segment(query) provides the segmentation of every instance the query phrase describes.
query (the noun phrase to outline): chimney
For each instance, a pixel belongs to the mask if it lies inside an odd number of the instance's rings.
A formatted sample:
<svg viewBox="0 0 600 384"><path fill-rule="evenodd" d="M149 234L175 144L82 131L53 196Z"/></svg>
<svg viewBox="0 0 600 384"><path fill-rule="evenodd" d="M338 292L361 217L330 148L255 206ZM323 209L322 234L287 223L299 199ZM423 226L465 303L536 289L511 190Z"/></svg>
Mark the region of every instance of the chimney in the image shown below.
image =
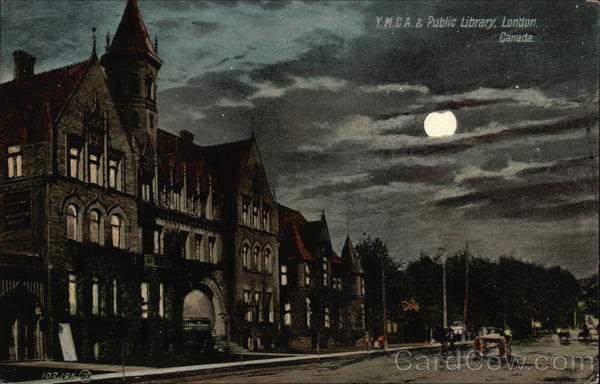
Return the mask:
<svg viewBox="0 0 600 384"><path fill-rule="evenodd" d="M34 66L36 58L22 50L18 50L13 52L14 64L14 76L15 80L19 80L34 76Z"/></svg>
<svg viewBox="0 0 600 384"><path fill-rule="evenodd" d="M187 142L193 142L194 140L194 135L190 132L186 130L183 130L179 132L179 135L181 139Z"/></svg>

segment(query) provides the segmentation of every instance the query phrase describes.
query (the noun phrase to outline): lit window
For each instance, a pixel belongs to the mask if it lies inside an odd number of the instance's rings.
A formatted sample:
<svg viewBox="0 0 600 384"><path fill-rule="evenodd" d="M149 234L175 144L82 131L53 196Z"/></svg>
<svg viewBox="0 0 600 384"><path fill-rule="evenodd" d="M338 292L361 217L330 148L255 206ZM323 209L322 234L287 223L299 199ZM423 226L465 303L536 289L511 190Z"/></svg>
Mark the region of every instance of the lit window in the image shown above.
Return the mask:
<svg viewBox="0 0 600 384"><path fill-rule="evenodd" d="M68 160L68 165L69 169L68 171L69 177L79 179L81 178L79 166L80 162L80 149L73 147L69 149Z"/></svg>
<svg viewBox="0 0 600 384"><path fill-rule="evenodd" d="M114 159L110 159L108 166L108 177L109 187L114 189L121 190L120 169L120 161Z"/></svg>
<svg viewBox="0 0 600 384"><path fill-rule="evenodd" d="M249 247L247 244L243 244L242 249L242 260L243 268L248 269L249 267Z"/></svg>
<svg viewBox="0 0 600 384"><path fill-rule="evenodd" d="M312 310L310 297L305 299L306 311L306 325L307 327L311 327L311 322Z"/></svg>
<svg viewBox="0 0 600 384"><path fill-rule="evenodd" d="M118 290L117 279L113 279L113 313L114 315L118 315Z"/></svg>
<svg viewBox="0 0 600 384"><path fill-rule="evenodd" d="M310 267L308 264L305 264L305 269L304 273L305 277L305 286L310 286L311 284Z"/></svg>
<svg viewBox="0 0 600 384"><path fill-rule="evenodd" d="M259 210L258 203L254 203L253 206L253 226L256 228L260 227L259 226Z"/></svg>
<svg viewBox="0 0 600 384"><path fill-rule="evenodd" d="M242 224L247 225L249 225L248 224L249 204L247 202L243 202L242 207Z"/></svg>
<svg viewBox="0 0 600 384"><path fill-rule="evenodd" d="M323 262L322 266L323 270L323 284L326 288L328 285L328 260L326 256L323 257Z"/></svg>
<svg viewBox="0 0 600 384"><path fill-rule="evenodd" d="M165 314L164 309L164 285L165 284L161 283L159 285L159 305L158 312L160 317L164 317Z"/></svg>
<svg viewBox="0 0 600 384"><path fill-rule="evenodd" d="M271 271L271 250L268 248L267 247L264 251L264 271L270 273Z"/></svg>
<svg viewBox="0 0 600 384"><path fill-rule="evenodd" d="M140 286L140 290L142 299L141 310L141 317L144 318L148 318L149 308L149 287L147 282L143 282Z"/></svg>
<svg viewBox="0 0 600 384"><path fill-rule="evenodd" d="M92 314L94 315L98 315L99 313L99 287L97 278L93 277L92 290Z"/></svg>
<svg viewBox="0 0 600 384"><path fill-rule="evenodd" d="M151 195L152 197L152 193L151 184L147 183L142 183L141 189L142 199L145 201L150 201L152 200Z"/></svg>
<svg viewBox="0 0 600 384"><path fill-rule="evenodd" d="M22 151L22 146L18 145L8 147L8 157L7 161L8 175L7 173L8 178L21 177L22 175L22 162L23 158Z"/></svg>
<svg viewBox="0 0 600 384"><path fill-rule="evenodd" d="M259 259L260 248L257 245L254 249L253 254L253 268L256 270L260 270Z"/></svg>
<svg viewBox="0 0 600 384"><path fill-rule="evenodd" d="M162 231L159 229L155 229L153 232L153 253L156 254L162 254L163 252L162 239Z"/></svg>
<svg viewBox="0 0 600 384"><path fill-rule="evenodd" d="M244 290L243 293L243 301L247 308L246 313L246 321L251 322L253 321L253 314L251 306L251 298L250 294L251 294L249 290Z"/></svg>
<svg viewBox="0 0 600 384"><path fill-rule="evenodd" d="M112 246L116 248L124 248L123 234L123 230L122 221L121 217L117 215L113 215L111 218L111 234Z"/></svg>
<svg viewBox="0 0 600 384"><path fill-rule="evenodd" d="M265 231L269 231L270 229L270 209L267 207L263 207L262 220L262 227Z"/></svg>
<svg viewBox="0 0 600 384"><path fill-rule="evenodd" d="M291 313L291 304L287 303L284 306L284 325L289 326L290 326L292 322Z"/></svg>
<svg viewBox="0 0 600 384"><path fill-rule="evenodd" d="M216 238L213 237L209 237L209 262L215 264L218 262L216 252Z"/></svg>
<svg viewBox="0 0 600 384"><path fill-rule="evenodd" d="M69 274L68 278L69 278L68 284L69 306L69 314L72 315L76 315L77 313L77 288L76 275L74 274Z"/></svg>
<svg viewBox="0 0 600 384"><path fill-rule="evenodd" d="M101 217L97 210L92 210L89 215L90 219L90 232L89 234L90 238L90 242L98 244L102 244L102 234Z"/></svg>
<svg viewBox="0 0 600 384"><path fill-rule="evenodd" d="M67 234L67 238L69 239L78 241L80 239L79 230L79 220L78 211L75 205L71 204L67 207L66 214Z"/></svg>
<svg viewBox="0 0 600 384"><path fill-rule="evenodd" d="M254 317L257 318L258 322L262 322L263 321L262 300L262 292L256 291L254 295L255 312L256 311L258 315Z"/></svg>
<svg viewBox="0 0 600 384"><path fill-rule="evenodd" d="M265 299L267 303L268 306L267 311L268 309L268 318L270 323L274 323L275 319L274 318L274 310L273 297L272 293L266 293Z"/></svg>
<svg viewBox="0 0 600 384"><path fill-rule="evenodd" d="M361 295L365 295L366 292L365 281L364 277L361 276L360 279L360 293Z"/></svg>
<svg viewBox="0 0 600 384"><path fill-rule="evenodd" d="M203 236L199 234L195 234L195 259L197 260L204 261L203 258L204 258L203 251Z"/></svg>
<svg viewBox="0 0 600 384"><path fill-rule="evenodd" d="M285 265L281 265L280 269L281 271L281 285L283 286L287 286L288 282L287 270L287 266Z"/></svg>
<svg viewBox="0 0 600 384"><path fill-rule="evenodd" d="M100 167L99 163L99 158L98 156L94 154L90 154L89 157L89 182L95 184L99 184L99 171Z"/></svg>
<svg viewBox="0 0 600 384"><path fill-rule="evenodd" d="M330 328L331 326L330 311L328 307L325 308L324 324L325 328Z"/></svg>

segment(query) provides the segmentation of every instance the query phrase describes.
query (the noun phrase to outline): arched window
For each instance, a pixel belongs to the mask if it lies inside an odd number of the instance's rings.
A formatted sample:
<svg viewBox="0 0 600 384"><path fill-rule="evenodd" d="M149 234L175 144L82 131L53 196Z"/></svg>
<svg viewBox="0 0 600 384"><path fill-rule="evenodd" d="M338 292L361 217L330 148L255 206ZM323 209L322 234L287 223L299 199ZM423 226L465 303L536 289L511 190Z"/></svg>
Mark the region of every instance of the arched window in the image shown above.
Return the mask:
<svg viewBox="0 0 600 384"><path fill-rule="evenodd" d="M269 248L265 248L264 251L264 271L270 273L271 271L271 251Z"/></svg>
<svg viewBox="0 0 600 384"><path fill-rule="evenodd" d="M140 76L134 73L130 75L130 79L129 82L131 94L136 95L140 95Z"/></svg>
<svg viewBox="0 0 600 384"><path fill-rule="evenodd" d="M249 247L247 244L243 244L242 247L242 260L243 268L248 269L249 265Z"/></svg>
<svg viewBox="0 0 600 384"><path fill-rule="evenodd" d="M66 213L67 237L68 239L75 240L80 240L79 226L78 209L74 204L70 204L67 208Z"/></svg>
<svg viewBox="0 0 600 384"><path fill-rule="evenodd" d="M254 248L253 255L253 268L256 270L260 270L260 266L259 259L260 250L259 246L257 246Z"/></svg>
<svg viewBox="0 0 600 384"><path fill-rule="evenodd" d="M122 218L118 215L112 215L111 220L111 232L112 246L118 248L124 248Z"/></svg>
<svg viewBox="0 0 600 384"><path fill-rule="evenodd" d="M92 210L89 215L90 221L90 232L89 234L90 242L98 244L102 244L103 242L101 219L101 214L96 210Z"/></svg>

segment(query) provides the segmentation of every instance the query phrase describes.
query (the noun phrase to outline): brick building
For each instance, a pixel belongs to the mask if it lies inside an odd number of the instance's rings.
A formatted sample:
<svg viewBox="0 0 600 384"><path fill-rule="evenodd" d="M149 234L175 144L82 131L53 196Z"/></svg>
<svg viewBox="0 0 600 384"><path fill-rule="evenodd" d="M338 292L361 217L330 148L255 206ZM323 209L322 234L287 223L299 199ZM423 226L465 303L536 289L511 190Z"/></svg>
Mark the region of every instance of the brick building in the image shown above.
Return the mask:
<svg viewBox="0 0 600 384"><path fill-rule="evenodd" d="M279 228L281 239L279 251L280 263L280 288L282 343L284 347L295 349L313 349L318 345L324 347L333 344L353 344L364 336L365 322L364 318L365 308L364 273L358 262L349 236L345 242L341 257L334 251L331 243L325 213L316 221L309 221L298 211L279 205Z"/></svg>
<svg viewBox="0 0 600 384"><path fill-rule="evenodd" d="M106 53L99 59L94 45L90 59L43 73L34 72L35 57L21 51L14 52L15 79L0 86L0 359L62 358L59 333L70 327L78 360L107 361L119 357L122 343L128 357L153 356L187 346L200 349L213 342L234 338L250 348L268 348L275 344L278 331L278 214L254 137L244 141L209 147L195 145L193 135L184 131L178 136L158 129L156 97L158 76L162 63L156 42L151 43L135 0L129 0L112 43L107 39ZM198 339L198 334L209 334L209 338Z"/></svg>

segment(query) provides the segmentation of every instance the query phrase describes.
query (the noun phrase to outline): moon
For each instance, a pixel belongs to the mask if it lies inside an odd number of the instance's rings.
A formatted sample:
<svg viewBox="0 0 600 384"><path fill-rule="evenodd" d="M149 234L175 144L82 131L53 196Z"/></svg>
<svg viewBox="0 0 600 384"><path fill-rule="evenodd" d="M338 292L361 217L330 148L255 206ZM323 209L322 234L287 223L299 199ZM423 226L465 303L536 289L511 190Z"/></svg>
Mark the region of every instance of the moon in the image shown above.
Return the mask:
<svg viewBox="0 0 600 384"><path fill-rule="evenodd" d="M425 119L424 124L424 129L426 133L429 137L438 137L449 136L453 135L456 131L457 127L457 120L453 112L449 111L443 112L435 112L429 113Z"/></svg>

